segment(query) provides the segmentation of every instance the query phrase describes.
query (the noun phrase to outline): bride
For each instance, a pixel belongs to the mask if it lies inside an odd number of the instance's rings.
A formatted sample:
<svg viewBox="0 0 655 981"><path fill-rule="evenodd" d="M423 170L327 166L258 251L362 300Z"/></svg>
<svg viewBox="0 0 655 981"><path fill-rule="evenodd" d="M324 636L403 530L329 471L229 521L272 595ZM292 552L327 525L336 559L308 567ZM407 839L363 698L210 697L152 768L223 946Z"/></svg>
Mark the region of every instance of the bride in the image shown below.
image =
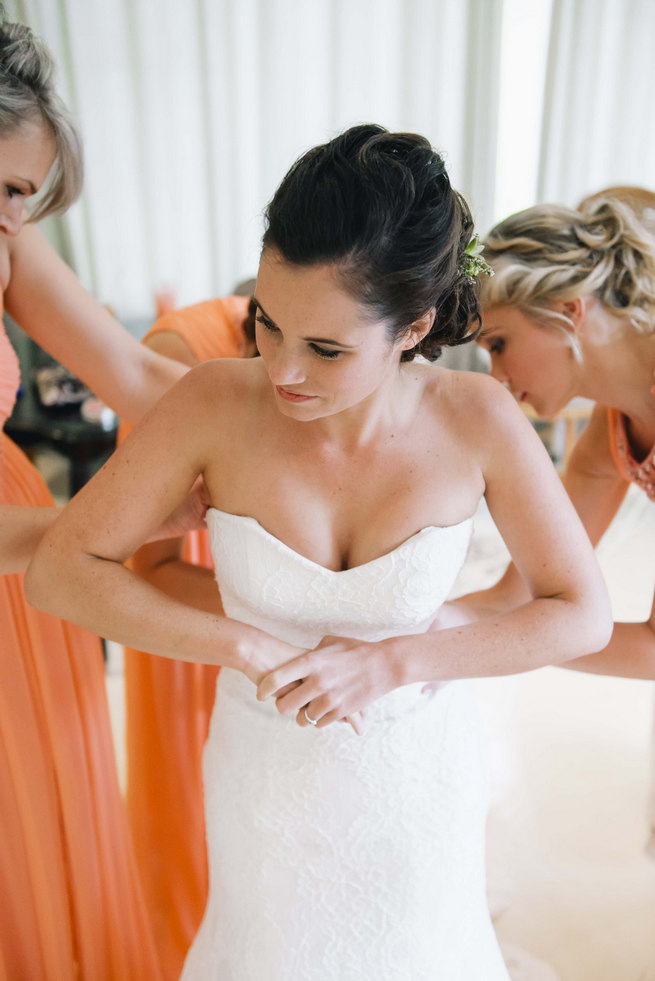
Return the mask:
<svg viewBox="0 0 655 981"><path fill-rule="evenodd" d="M363 124L306 153L293 165L269 205L256 291L258 360L209 362L196 367L159 403L94 480L78 494L47 535L27 575L31 602L135 648L174 658L223 665L204 763L210 884L207 912L184 967L183 981L354 981L358 979L429 981L506 981L508 976L487 913L484 884L485 781L478 721L464 685L424 683L528 670L600 649L612 629L607 600L590 544L541 444L511 396L485 376L433 367L442 347L474 338L478 321L476 273L485 265L476 257L469 208L451 186L440 157L422 137ZM207 517L225 617L180 603L139 579L122 564L187 492L202 473L212 502ZM483 494L532 596L522 607L465 627L428 631L465 558L475 509Z"/></svg>

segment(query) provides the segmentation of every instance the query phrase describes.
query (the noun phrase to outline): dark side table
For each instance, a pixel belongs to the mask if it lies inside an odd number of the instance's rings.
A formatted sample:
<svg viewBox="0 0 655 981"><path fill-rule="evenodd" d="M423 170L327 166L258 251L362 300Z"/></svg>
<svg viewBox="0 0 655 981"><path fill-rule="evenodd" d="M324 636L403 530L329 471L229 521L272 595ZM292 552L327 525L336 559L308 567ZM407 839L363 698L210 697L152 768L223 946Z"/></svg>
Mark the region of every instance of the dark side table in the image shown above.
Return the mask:
<svg viewBox="0 0 655 981"><path fill-rule="evenodd" d="M79 407L45 409L41 404L32 385L29 381L18 397L12 414L5 423L4 430L22 449L44 444L54 449L67 459L69 466L69 478L70 496L74 495L107 460L115 448L118 423L116 417L109 429L81 418Z"/></svg>

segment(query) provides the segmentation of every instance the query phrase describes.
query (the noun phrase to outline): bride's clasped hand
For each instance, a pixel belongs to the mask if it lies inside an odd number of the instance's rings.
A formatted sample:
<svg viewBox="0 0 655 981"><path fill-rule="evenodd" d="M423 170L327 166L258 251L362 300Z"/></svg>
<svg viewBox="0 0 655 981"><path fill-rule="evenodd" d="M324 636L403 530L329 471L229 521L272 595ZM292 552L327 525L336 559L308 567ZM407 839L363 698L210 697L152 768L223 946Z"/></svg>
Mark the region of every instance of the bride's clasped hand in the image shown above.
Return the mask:
<svg viewBox="0 0 655 981"><path fill-rule="evenodd" d="M314 656L312 652L297 648L270 636L270 640L261 645L256 655L252 655L242 666L242 673L257 686L257 697L261 702L275 694L277 707L281 714L288 715L294 711L289 705L298 703L299 692L306 692L305 684L311 680L318 684L319 690L323 676L316 680L315 671ZM297 720L300 726L314 726L325 725L333 721L341 721L350 724L356 734L361 735L363 731L363 713L359 712L332 715L329 720L315 716L307 701L302 701L297 711ZM275 680L284 669L289 673L295 675L292 679L279 684ZM307 677L297 674L305 666L309 673ZM322 648L326 641L337 638L325 638L317 649ZM297 696L287 705L286 699Z"/></svg>
<svg viewBox="0 0 655 981"><path fill-rule="evenodd" d="M261 702L274 697L280 714L287 716L295 715L299 726L323 727L346 718L360 735L363 730L364 711L373 701L402 684L397 663L397 641L366 642L349 638L326 636L314 650L305 652L268 673L260 682L257 689L257 697Z"/></svg>

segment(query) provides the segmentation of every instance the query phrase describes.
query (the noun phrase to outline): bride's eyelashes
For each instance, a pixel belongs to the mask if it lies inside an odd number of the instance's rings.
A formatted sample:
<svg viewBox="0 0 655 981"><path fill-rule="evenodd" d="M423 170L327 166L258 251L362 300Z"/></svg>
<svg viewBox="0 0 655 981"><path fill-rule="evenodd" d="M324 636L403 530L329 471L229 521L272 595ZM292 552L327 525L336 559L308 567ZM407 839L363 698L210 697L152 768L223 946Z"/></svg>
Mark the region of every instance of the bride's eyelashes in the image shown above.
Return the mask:
<svg viewBox="0 0 655 981"><path fill-rule="evenodd" d="M343 353L342 351L323 348L312 342L310 344L310 348L320 357L333 360Z"/></svg>
<svg viewBox="0 0 655 981"><path fill-rule="evenodd" d="M266 329L271 332L278 332L278 329L263 313L259 312L256 317L256 322L262 325Z"/></svg>
<svg viewBox="0 0 655 981"><path fill-rule="evenodd" d="M309 346L316 355L327 360L334 360L345 352L338 350L327 349L311 341ZM256 317L256 322L262 325L268 331L272 333L279 333L279 328L260 311Z"/></svg>

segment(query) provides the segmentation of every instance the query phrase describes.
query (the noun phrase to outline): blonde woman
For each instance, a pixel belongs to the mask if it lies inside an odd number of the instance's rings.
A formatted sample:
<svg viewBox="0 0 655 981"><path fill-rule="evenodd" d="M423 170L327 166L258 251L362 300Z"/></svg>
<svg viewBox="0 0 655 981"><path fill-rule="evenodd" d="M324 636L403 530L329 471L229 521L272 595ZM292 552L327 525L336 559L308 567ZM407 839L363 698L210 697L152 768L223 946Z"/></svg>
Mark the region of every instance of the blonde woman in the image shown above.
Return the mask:
<svg viewBox="0 0 655 981"><path fill-rule="evenodd" d="M481 293L483 328L478 340L491 356L491 372L520 401L530 404L540 416L551 417L577 395L593 400L596 406L568 461L563 481L594 546L606 530L633 482L655 501L655 240L634 212L653 205L653 195L635 188L610 189L583 202L578 211L557 205L538 205L513 215L490 230L483 252L496 275L484 280ZM567 662L567 668L635 678L655 679L655 604L648 619L640 623L615 623L610 643L600 653ZM490 589L461 598L443 617L442 623L466 622L525 601L530 593L515 566L510 566L502 580Z"/></svg>
<svg viewBox="0 0 655 981"><path fill-rule="evenodd" d="M627 204L615 197L602 195L585 202L579 211L553 205L540 205L515 214L493 228L487 237L484 254L496 274L482 284L483 329L478 341L490 354L492 375L508 387L518 400L530 404L540 416L552 416L578 395L596 402L590 421L574 446L563 481L593 543L597 543L616 513L632 481L655 501L655 240ZM615 623L610 645L593 656L566 662L570 668L637 678L655 679L655 605L648 619L640 623ZM525 600L527 587L513 566L497 587L461 601L460 610L484 612Z"/></svg>
<svg viewBox="0 0 655 981"><path fill-rule="evenodd" d="M655 233L655 193L640 187L615 185L588 197L576 211L546 204L514 215L495 227L488 236L485 253L497 275L483 284L484 329L479 342L490 352L492 374L543 415L552 415L578 394L597 402L590 422L578 440L564 474L564 484L595 546L611 523L631 482L655 502ZM599 654L566 663L576 670L655 680L655 597L650 616L643 622L615 624L610 645ZM522 600L526 591L512 566L496 588L461 602L473 617L476 602L481 613ZM655 792L651 789L649 850L655 855Z"/></svg>
<svg viewBox="0 0 655 981"><path fill-rule="evenodd" d="M159 978L158 957L145 912L117 777L106 697L102 656L98 639L79 628L34 610L24 600L22 573L42 535L58 513L42 478L17 446L5 434L0 435L0 737L0 971L10 978L58 981ZM53 89L51 59L46 49L23 24L0 22L0 287L5 309L33 339L66 365L119 414L135 421L186 369L138 344L83 288L39 232L35 219L66 208L80 193L82 176L81 147L74 124ZM0 423L10 415L19 385L19 366L14 352L0 324ZM39 190L42 196L27 223L25 204Z"/></svg>

